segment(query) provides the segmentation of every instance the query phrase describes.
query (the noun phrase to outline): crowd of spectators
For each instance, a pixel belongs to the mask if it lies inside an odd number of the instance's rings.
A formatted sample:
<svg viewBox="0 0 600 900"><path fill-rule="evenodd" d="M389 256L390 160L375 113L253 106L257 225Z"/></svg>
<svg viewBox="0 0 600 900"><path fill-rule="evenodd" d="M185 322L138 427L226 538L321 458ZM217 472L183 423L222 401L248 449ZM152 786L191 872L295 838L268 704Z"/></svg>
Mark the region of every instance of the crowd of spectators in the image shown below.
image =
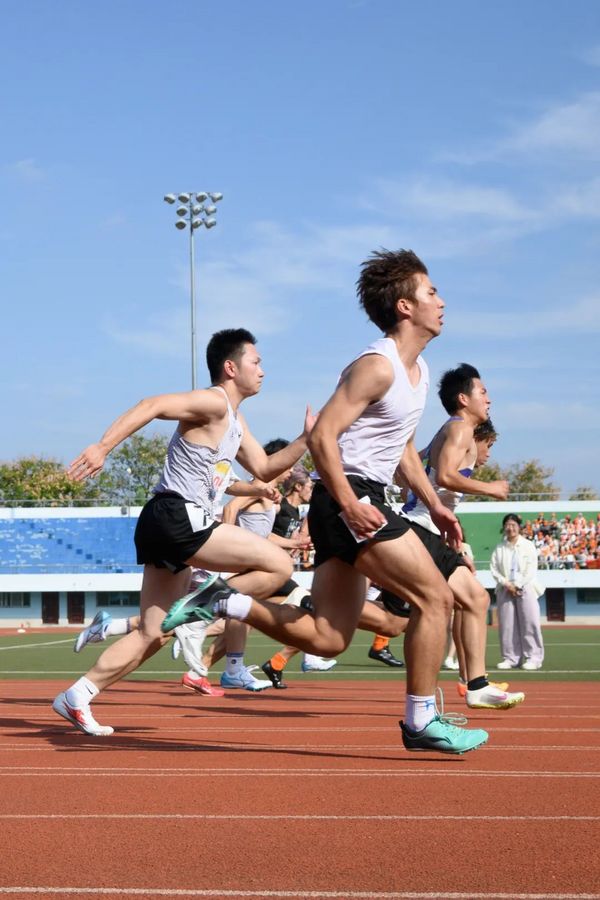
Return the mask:
<svg viewBox="0 0 600 900"><path fill-rule="evenodd" d="M523 536L533 541L538 553L538 569L573 569L600 568L600 513L588 520L581 512L574 516L566 515L558 520L556 513L552 513L549 518L543 512L534 519L524 523L522 529Z"/></svg>

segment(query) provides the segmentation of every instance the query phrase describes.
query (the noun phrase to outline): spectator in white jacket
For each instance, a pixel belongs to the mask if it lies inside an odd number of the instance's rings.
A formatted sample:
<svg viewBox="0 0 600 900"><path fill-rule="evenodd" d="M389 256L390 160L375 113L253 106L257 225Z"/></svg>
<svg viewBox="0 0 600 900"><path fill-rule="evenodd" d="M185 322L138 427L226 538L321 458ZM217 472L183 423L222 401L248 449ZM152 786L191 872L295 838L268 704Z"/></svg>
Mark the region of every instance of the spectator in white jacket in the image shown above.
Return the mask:
<svg viewBox="0 0 600 900"><path fill-rule="evenodd" d="M537 580L537 552L532 542L520 535L521 518L513 513L505 515L502 523L503 541L495 547L491 559L490 570L496 584L500 647L502 658L498 665L498 669L522 668L526 670L536 670L542 667L544 651L538 598L542 595L543 589Z"/></svg>

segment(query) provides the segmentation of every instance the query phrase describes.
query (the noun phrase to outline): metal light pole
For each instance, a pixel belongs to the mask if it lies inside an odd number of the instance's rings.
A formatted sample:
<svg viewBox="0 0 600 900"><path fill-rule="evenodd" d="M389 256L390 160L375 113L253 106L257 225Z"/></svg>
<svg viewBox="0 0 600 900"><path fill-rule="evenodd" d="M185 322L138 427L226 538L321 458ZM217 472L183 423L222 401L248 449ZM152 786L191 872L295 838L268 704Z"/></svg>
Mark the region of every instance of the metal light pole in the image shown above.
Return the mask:
<svg viewBox="0 0 600 900"><path fill-rule="evenodd" d="M194 232L202 226L209 230L217 224L215 216L217 211L216 203L222 199L222 193L214 192L189 192L191 193L170 194L164 195L164 201L172 205L179 200L180 205L175 212L178 218L174 226L179 230L189 229L190 288L191 322L191 345L192 389L196 389L196 324L195 279ZM206 204L210 199L210 205Z"/></svg>

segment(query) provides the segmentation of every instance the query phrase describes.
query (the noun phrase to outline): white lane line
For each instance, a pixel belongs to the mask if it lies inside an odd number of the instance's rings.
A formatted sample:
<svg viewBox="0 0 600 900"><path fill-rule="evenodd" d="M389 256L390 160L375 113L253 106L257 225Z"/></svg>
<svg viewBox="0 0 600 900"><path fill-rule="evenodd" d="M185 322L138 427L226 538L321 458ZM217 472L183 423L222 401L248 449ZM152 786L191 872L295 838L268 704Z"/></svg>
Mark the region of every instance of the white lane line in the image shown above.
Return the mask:
<svg viewBox="0 0 600 900"><path fill-rule="evenodd" d="M405 671L400 672L378 668L365 667L354 670L346 669L327 671L326 680L348 675L373 676L382 680L388 678L404 679ZM537 675L575 674L596 675L600 674L600 669L575 670L571 669L558 670L544 669L531 672L524 670L515 670L514 677L523 678L530 678ZM80 674L81 668L74 670L3 670L6 674L31 675L36 675L40 677L51 675L64 675ZM165 675L174 677L174 682L179 673L174 669L164 670L152 670L144 669L143 676L127 676L131 681L138 683L149 680L148 676ZM292 672L288 674L294 675L294 682L305 681L307 685L314 686L323 682L317 682L307 678L307 673ZM19 647L1 648L2 649L23 649ZM224 670L216 669L214 673L219 674ZM489 671L494 673L498 671L490 667ZM53 643L66 643L69 641L62 641ZM535 683L544 684L543 680ZM500 674L506 675L506 670Z"/></svg>
<svg viewBox="0 0 600 900"><path fill-rule="evenodd" d="M24 643L16 645L6 646L0 646L0 651L11 650L21 650L46 646L56 645L74 642L74 637L62 640L39 642L34 644L32 643Z"/></svg>
<svg viewBox="0 0 600 900"><path fill-rule="evenodd" d="M183 768L161 768L161 770L119 767L105 768L16 766L12 767L0 767L0 777L4 776L53 777L62 776L85 777L133 777L154 778L187 777L211 778L220 777L347 777L366 777L370 778L387 777L458 777L494 779L499 778L521 778L554 779L567 778L600 779L600 772L568 771L524 771L494 772L473 770L463 771L453 771L449 768L434 770L410 769L367 769L345 768L332 769L306 768L287 769L275 768L215 768L211 769Z"/></svg>
<svg viewBox="0 0 600 900"><path fill-rule="evenodd" d="M387 745L369 744L317 744L293 744L289 745L268 743L220 741L215 740L214 743L220 746L228 746L235 749L242 747L244 750L261 752L270 751L277 752L284 751L315 752L323 750L336 751L341 755L346 751L397 751L401 748L398 742ZM486 746L486 752L518 751L547 752L563 751L573 753L596 751L600 751L600 745L515 745ZM47 749L54 753L54 747L42 747L38 744L5 744L0 747L0 752L29 751L42 752ZM144 749L168 750L164 743L157 742L152 744L144 740ZM110 750L131 750L131 744L110 742ZM203 747L190 747L190 752L199 752ZM210 742L204 741L204 746Z"/></svg>
<svg viewBox="0 0 600 900"><path fill-rule="evenodd" d="M600 900L600 894L582 893L540 893L464 892L367 891L359 891L297 890L293 891L260 889L255 891L220 889L178 889L146 887L142 888L118 887L0 887L0 894L85 894L130 896L205 897L224 898L228 897L245 898L313 898L325 900L336 898L343 900Z"/></svg>
<svg viewBox="0 0 600 900"><path fill-rule="evenodd" d="M593 822L600 821L600 816L542 815L410 815L403 814L395 815L328 815L314 814L250 815L237 813L234 820L230 814L136 814L0 814L0 820L146 820L216 820L225 821L258 820L264 821L299 820L318 821L322 820L347 821L474 821L498 822L517 821L544 822Z"/></svg>

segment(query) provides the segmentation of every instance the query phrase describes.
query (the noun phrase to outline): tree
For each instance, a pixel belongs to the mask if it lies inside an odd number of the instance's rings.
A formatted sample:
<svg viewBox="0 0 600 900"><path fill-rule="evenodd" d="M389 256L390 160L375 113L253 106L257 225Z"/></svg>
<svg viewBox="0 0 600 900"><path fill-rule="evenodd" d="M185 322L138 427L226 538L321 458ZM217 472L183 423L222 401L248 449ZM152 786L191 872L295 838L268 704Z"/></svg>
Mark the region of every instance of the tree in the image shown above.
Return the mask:
<svg viewBox="0 0 600 900"><path fill-rule="evenodd" d="M105 469L98 480L103 495L109 502L119 505L144 505L158 480L163 467L168 445L168 439L162 435L145 436L141 434L134 434L109 456Z"/></svg>
<svg viewBox="0 0 600 900"><path fill-rule="evenodd" d="M550 481L554 473L554 469L543 466L539 460L533 459L525 462L513 464L505 471L504 476L509 482L510 488L510 500L528 500L549 501L558 499L560 495L560 489Z"/></svg>
<svg viewBox="0 0 600 900"><path fill-rule="evenodd" d="M5 505L15 505L49 503L53 505L63 505L75 502L84 503L98 500L100 493L100 485L95 481L79 483L68 478L64 465L58 461L34 456L28 456L9 462L0 464L0 501Z"/></svg>
<svg viewBox="0 0 600 900"><path fill-rule="evenodd" d="M592 501L599 500L600 496L595 489L590 486L579 486L574 493L570 495L569 500L576 501Z"/></svg>

